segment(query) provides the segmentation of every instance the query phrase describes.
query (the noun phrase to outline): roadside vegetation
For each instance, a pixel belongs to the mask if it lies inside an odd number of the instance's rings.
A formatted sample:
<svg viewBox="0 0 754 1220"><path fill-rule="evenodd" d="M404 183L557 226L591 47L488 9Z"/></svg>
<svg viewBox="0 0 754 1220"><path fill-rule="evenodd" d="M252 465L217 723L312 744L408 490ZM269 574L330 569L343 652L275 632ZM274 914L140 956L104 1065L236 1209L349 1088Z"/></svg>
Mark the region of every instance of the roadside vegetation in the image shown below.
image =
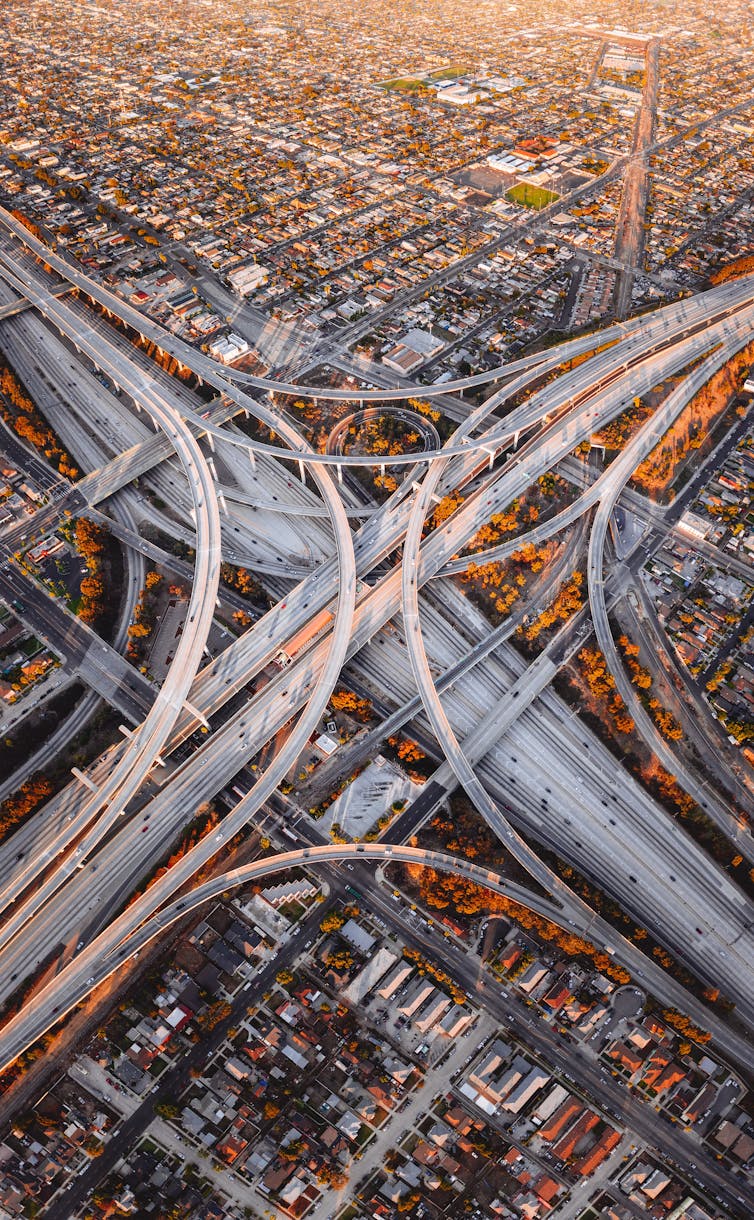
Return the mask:
<svg viewBox="0 0 754 1220"><path fill-rule="evenodd" d="M78 469L58 438L26 392L19 380L4 360L0 356L0 415L7 426L21 438L31 444L63 477L74 480L80 476Z"/></svg>

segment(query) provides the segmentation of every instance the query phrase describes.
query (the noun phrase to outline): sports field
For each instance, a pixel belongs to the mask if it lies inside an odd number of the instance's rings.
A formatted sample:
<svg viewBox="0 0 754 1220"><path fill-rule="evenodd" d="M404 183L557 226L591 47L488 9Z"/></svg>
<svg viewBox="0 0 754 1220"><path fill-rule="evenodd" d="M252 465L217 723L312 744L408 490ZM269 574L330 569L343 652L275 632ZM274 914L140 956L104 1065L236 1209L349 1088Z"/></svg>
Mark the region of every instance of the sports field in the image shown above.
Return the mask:
<svg viewBox="0 0 754 1220"><path fill-rule="evenodd" d="M559 199L559 195L552 191L526 183L519 183L508 191L505 196L507 200L535 210L540 210Z"/></svg>

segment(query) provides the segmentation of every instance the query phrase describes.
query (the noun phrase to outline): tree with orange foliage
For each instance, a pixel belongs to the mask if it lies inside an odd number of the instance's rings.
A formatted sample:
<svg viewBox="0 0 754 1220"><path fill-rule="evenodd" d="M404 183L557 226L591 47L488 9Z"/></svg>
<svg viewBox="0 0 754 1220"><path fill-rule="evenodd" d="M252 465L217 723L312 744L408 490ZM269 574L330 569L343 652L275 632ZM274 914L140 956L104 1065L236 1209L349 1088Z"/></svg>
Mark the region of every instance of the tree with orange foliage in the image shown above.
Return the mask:
<svg viewBox="0 0 754 1220"><path fill-rule="evenodd" d="M401 760L407 762L415 762L423 760L426 756L417 743L410 739L393 736L388 739L388 744L394 749Z"/></svg>
<svg viewBox="0 0 754 1220"><path fill-rule="evenodd" d="M578 659L582 664L584 676L590 691L596 699L602 699L610 693L615 687L615 681L608 667L602 652L598 648L586 647L578 653Z"/></svg>
<svg viewBox="0 0 754 1220"><path fill-rule="evenodd" d="M0 414L8 426L12 428L21 436L28 441L67 477L78 477L78 471L58 440L55 434L26 393L11 370L6 366L0 370Z"/></svg>
<svg viewBox="0 0 754 1220"><path fill-rule="evenodd" d="M429 907L441 910L451 906L459 916L496 913L507 914L522 927L535 933L543 939L554 943L561 951L570 956L585 956L594 962L595 967L617 982L626 983L631 979L626 970L584 938L562 928L513 900L485 888L459 875L440 874L431 869L421 869L417 866L405 866L414 880L419 882L422 901Z"/></svg>
<svg viewBox="0 0 754 1220"><path fill-rule="evenodd" d="M683 729L671 712L664 708L656 697L652 697L649 701L649 706L656 724L660 731L667 739L676 741L682 739L683 735Z"/></svg>
<svg viewBox="0 0 754 1220"><path fill-rule="evenodd" d="M106 539L106 534L103 528L98 524L85 517L78 517L75 524L75 545L88 564L100 559L103 553Z"/></svg>
<svg viewBox="0 0 754 1220"><path fill-rule="evenodd" d="M53 786L49 779L41 773L36 773L25 781L15 793L5 799L0 806L0 837L4 835L53 793Z"/></svg>
<svg viewBox="0 0 754 1220"><path fill-rule="evenodd" d="M408 406L415 411L436 423L441 419L441 415L440 411L432 407L430 403L424 400L410 398L408 401Z"/></svg>
<svg viewBox="0 0 754 1220"><path fill-rule="evenodd" d="M711 1038L710 1033L697 1027L691 1022L690 1018L674 1009L667 1009L662 1011L664 1018L676 1031L699 1044L707 1044Z"/></svg>
<svg viewBox="0 0 754 1220"><path fill-rule="evenodd" d="M236 568L224 562L221 566L221 580L230 587L237 589L244 597L253 597L260 595L260 587L254 577L244 568Z"/></svg>
<svg viewBox="0 0 754 1220"><path fill-rule="evenodd" d="M343 689L333 692L330 700L332 707L337 711L344 711L363 721L367 721L372 713L372 704L368 698L358 696L352 691Z"/></svg>
<svg viewBox="0 0 754 1220"><path fill-rule="evenodd" d="M102 580L97 576L91 576L82 578L80 585L81 600L79 604L78 615L84 622L95 623L102 613L104 601L104 586Z"/></svg>
<svg viewBox="0 0 754 1220"><path fill-rule="evenodd" d="M738 390L754 358L754 343L749 343L746 347L734 355L692 398L649 455L639 466L631 482L652 494L661 494L672 482L681 463L690 451L699 448L711 430L714 423L728 406L734 393Z"/></svg>
<svg viewBox="0 0 754 1220"><path fill-rule="evenodd" d="M536 640L543 630L547 629L557 622L564 622L580 609L583 603L583 595L581 589L583 582L583 573L575 571L568 582L562 586L552 603L531 623L525 628L518 629L528 642Z"/></svg>
<svg viewBox="0 0 754 1220"><path fill-rule="evenodd" d="M754 256L742 256L723 266L710 275L710 280L711 284L716 285L724 283L750 273L754 270Z"/></svg>
<svg viewBox="0 0 754 1220"><path fill-rule="evenodd" d="M444 496L436 507L430 518L430 523L433 528L437 528L449 518L463 503L463 497L455 493Z"/></svg>
<svg viewBox="0 0 754 1220"><path fill-rule="evenodd" d="M104 609L105 586L102 577L102 568L106 537L106 533L99 525L84 517L79 517L76 521L74 535L75 545L86 562L90 574L82 579L80 585L80 601L77 613L82 620L91 624L96 623Z"/></svg>
<svg viewBox="0 0 754 1220"><path fill-rule="evenodd" d="M530 542L525 542L522 547L512 553L510 561L527 565L533 573L540 571L549 558L549 551L548 547L538 547Z"/></svg>

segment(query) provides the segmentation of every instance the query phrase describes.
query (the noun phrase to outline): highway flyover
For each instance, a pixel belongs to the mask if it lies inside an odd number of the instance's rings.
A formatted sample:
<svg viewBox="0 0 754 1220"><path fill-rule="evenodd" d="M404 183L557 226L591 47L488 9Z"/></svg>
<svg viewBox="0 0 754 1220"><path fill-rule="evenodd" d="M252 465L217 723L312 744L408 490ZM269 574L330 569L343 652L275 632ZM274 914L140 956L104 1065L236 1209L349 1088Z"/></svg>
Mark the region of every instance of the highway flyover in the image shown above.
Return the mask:
<svg viewBox="0 0 754 1220"><path fill-rule="evenodd" d="M713 341L717 332L710 320L747 304L752 292L750 283L718 294L672 307L639 334L632 333L611 351L592 358L588 374L578 369L560 379L556 387L547 387L495 429L492 441L488 437L469 440L469 445L441 453L441 460L458 455L462 469L468 470L468 462L479 461L479 452L487 453L492 442L493 456L523 428L533 426L552 411L563 411L562 419L553 420L531 451L508 464L502 473L486 481L483 491L473 493L449 522L431 535L420 554L417 584L436 574L497 508L502 509L541 472L548 469L601 423L618 413L639 384L650 387L664 370L678 370L698 351L699 336L688 332L692 326L705 327L705 343ZM272 683L249 714L255 723L242 723L242 717L235 717L235 726L204 747L217 761L216 779L232 763L258 745L261 735L276 731L310 695L312 683L323 678L330 641L316 642L286 674L284 681ZM384 579L358 604L348 631L353 630L350 641L346 639L341 659L363 647L400 604L401 575L399 570ZM373 514L356 543L362 553L388 554L406 532L410 503L393 503L388 511ZM291 604L305 621L317 611L311 600L329 601L334 593L332 569L325 576L320 569L282 603L277 619L286 622L285 608ZM286 636L275 631L275 617L267 616L255 627L258 657L278 645ZM223 660L223 683L232 689L248 677L248 669L239 650ZM326 455L302 453L299 440L293 438L291 452L265 446L262 451L307 463L316 479L316 469ZM278 770L277 764L240 807L237 825L251 817ZM188 807L194 808L203 785L192 774ZM231 732L241 741L234 753L220 759L220 751L228 746ZM218 377L190 351L192 367L197 363L207 376ZM177 874L166 887L161 902L180 881ZM653 343L666 349L647 357L647 347ZM253 403L252 412L260 419L267 410ZM251 450L255 445L247 440L229 441ZM340 530L347 532L347 520L341 506ZM281 419L273 415L276 431L281 434ZM667 908L658 910L659 919L667 918ZM572 401L577 394L586 394L584 402ZM405 455L410 463L415 465L417 455ZM141 844L130 842L131 855ZM684 928L690 914L684 914L680 925ZM439 460L432 454L426 461ZM319 590L313 600L312 588ZM185 811L177 810L185 821ZM141 317L139 329L146 323ZM677 341L686 331L686 338Z"/></svg>
<svg viewBox="0 0 754 1220"><path fill-rule="evenodd" d="M748 828L742 827L737 819L721 811L709 783L698 779L671 748L642 704L636 688L628 676L612 635L604 593L604 556L608 526L621 492L639 465L653 450L690 400L733 355L750 341L750 331L746 329L747 319L746 314L739 319L741 329L710 356L696 366L685 380L672 392L611 465L604 478L592 486L600 488L599 502L590 533L587 572L590 610L598 645L616 682L616 686L641 736L666 769L710 816L749 861L754 861L754 841ZM749 327L754 320L753 309L748 320Z"/></svg>
<svg viewBox="0 0 754 1220"><path fill-rule="evenodd" d="M397 845L358 843L299 848L267 857L221 875L196 887L188 894L177 899L112 945L110 951L103 954L99 938L82 950L64 972L37 992L21 1012L0 1029L0 1071L14 1061L24 1050L75 1006L84 996L118 969L132 956L176 921L206 901L235 887L253 882L285 869L356 859L407 863L463 875L474 882L515 901L523 902L546 919L558 914L547 900L536 900L530 893L494 872L462 859L438 852Z"/></svg>
<svg viewBox="0 0 754 1220"><path fill-rule="evenodd" d="M196 569L188 610L188 622L195 626L183 633L175 654L175 661L148 714L104 783L87 797L84 804L54 845L57 857L97 818L96 823L78 844L73 857L65 856L52 875L34 892L32 909L37 909L82 862L107 833L140 786L159 755L184 704L201 659L212 620L217 593L221 561L219 512L209 469L193 434L181 417L162 398L153 382L117 369L123 387L165 430L182 464L194 501L196 532ZM102 344L70 319L66 306L54 296L45 297L29 284L20 284L6 270L5 275L17 290L24 291L40 312L49 319L90 358L112 375L116 373ZM1 910L18 896L51 861L40 854L34 854L12 884L4 886L0 894ZM0 945L23 925L29 913L29 903L19 906L0 930Z"/></svg>

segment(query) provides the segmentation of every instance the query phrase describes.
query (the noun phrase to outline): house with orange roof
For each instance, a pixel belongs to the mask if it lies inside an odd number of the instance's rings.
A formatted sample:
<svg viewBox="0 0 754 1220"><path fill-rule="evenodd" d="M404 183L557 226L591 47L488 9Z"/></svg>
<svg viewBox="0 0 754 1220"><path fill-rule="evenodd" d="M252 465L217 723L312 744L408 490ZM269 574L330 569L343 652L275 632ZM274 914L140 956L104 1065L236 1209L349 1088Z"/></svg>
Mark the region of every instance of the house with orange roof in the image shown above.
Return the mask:
<svg viewBox="0 0 754 1220"><path fill-rule="evenodd" d="M614 1148L619 1144L621 1137L620 1133L614 1129L608 1127L591 1148L575 1165L576 1172L583 1177L589 1177L607 1157Z"/></svg>
<svg viewBox="0 0 754 1220"><path fill-rule="evenodd" d="M655 1093L665 1093L686 1078L686 1073L679 1064L672 1062L664 1070L656 1081L654 1087Z"/></svg>
<svg viewBox="0 0 754 1220"><path fill-rule="evenodd" d="M565 1005L572 997L570 989L564 984L555 984L545 995L542 1000L542 1003L556 1012Z"/></svg>
<svg viewBox="0 0 754 1220"><path fill-rule="evenodd" d="M550 1142L556 1139L565 1129L568 1123L575 1119L582 1111L581 1102L570 1096L555 1112L549 1121L541 1127L539 1133L543 1140Z"/></svg>
<svg viewBox="0 0 754 1220"><path fill-rule="evenodd" d="M571 1157L580 1141L591 1129L599 1123L599 1116L587 1109L553 1149L553 1155L560 1160L565 1161Z"/></svg>
<svg viewBox="0 0 754 1220"><path fill-rule="evenodd" d="M508 949L500 958L500 965L505 971L509 971L521 957L523 952L520 946L513 944Z"/></svg>
<svg viewBox="0 0 754 1220"><path fill-rule="evenodd" d="M617 1042L607 1051L608 1055L622 1066L632 1073L638 1071L642 1066L643 1061L640 1055L634 1050L622 1042Z"/></svg>
<svg viewBox="0 0 754 1220"><path fill-rule="evenodd" d="M544 1176L533 1184L533 1190L537 1197L544 1203L550 1207L557 1196L561 1188L559 1183L548 1176Z"/></svg>

